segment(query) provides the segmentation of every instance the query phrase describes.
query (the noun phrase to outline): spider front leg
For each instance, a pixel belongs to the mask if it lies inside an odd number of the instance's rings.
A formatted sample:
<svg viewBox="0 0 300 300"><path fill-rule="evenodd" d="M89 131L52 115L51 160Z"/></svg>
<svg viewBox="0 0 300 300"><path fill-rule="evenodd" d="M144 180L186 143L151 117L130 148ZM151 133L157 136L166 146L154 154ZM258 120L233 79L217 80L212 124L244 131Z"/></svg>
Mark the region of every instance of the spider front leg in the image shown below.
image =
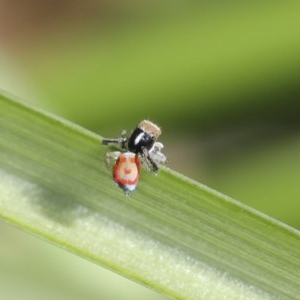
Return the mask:
<svg viewBox="0 0 300 300"><path fill-rule="evenodd" d="M126 145L127 141L126 132L124 129L121 133L121 136L119 138L111 139L104 138L102 141L103 146L104 145L113 144L118 144L122 149L126 149Z"/></svg>

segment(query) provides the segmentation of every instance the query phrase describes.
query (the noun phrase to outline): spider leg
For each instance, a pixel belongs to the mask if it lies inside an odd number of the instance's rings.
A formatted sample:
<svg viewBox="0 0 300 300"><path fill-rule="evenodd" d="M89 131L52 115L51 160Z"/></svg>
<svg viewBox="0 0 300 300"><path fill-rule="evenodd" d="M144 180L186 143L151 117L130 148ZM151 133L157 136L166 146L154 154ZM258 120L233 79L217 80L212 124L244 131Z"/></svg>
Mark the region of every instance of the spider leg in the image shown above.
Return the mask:
<svg viewBox="0 0 300 300"><path fill-rule="evenodd" d="M142 155L145 159L146 162L148 166L151 164L152 170L155 173L157 173L158 169L159 169L157 164L156 163L152 158L149 153L149 151L145 148L143 148L142 151L143 154Z"/></svg>
<svg viewBox="0 0 300 300"><path fill-rule="evenodd" d="M105 158L105 160L107 168L111 167L110 166L111 160L113 160L115 162L120 155L122 153L119 151L114 151L112 152L107 152Z"/></svg>
<svg viewBox="0 0 300 300"><path fill-rule="evenodd" d="M119 144L122 149L126 149L126 143L127 141L126 132L124 129L121 133L121 136L118 138L111 139L107 138L105 138L102 140L102 144L104 145L113 144Z"/></svg>

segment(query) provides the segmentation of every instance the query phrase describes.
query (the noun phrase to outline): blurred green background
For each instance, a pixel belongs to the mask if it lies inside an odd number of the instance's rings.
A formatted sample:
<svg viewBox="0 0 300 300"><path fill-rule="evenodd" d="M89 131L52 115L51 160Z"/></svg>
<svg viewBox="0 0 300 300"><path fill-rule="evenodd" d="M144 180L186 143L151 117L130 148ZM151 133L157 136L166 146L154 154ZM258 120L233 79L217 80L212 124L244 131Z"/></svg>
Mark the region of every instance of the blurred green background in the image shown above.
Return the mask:
<svg viewBox="0 0 300 300"><path fill-rule="evenodd" d="M148 118L161 126L163 130L161 140L164 144L170 167L249 205L296 228L300 229L300 187L298 182L300 143L300 84L300 1L254 1L250 2L230 1L139 1L133 0L117 1L81 0L43 1L29 0L25 2L15 1L0 1L0 87L39 107L52 112L107 137L117 136L121 129L131 130L141 119ZM0 266L0 289L7 299L48 299L105 299L161 299L165 298L150 291L1 223Z"/></svg>

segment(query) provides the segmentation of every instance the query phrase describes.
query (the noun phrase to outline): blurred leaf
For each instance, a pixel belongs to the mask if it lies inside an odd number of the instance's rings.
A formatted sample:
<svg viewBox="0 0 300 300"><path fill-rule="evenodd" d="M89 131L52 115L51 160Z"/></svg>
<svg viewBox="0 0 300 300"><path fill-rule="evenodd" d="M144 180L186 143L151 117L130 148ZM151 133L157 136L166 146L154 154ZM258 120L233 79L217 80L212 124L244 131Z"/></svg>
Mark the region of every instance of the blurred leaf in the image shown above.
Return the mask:
<svg viewBox="0 0 300 300"><path fill-rule="evenodd" d="M179 125L178 118L187 120L182 126L189 126L195 128L195 123L205 122L210 124L224 114L248 117L249 113L259 112L281 111L282 101L273 97L279 94L288 86L298 86L300 58L300 37L296 31L300 24L299 13L300 5L299 1L273 2L275 1L231 3L227 1L223 3L218 1L215 5L187 5L179 11L171 10L160 16L154 14L152 19L148 16L145 21L141 16L134 21L111 25L99 24L100 30L93 24L77 25L81 30L76 30L76 24L73 29L50 38L48 34L37 43L30 46L27 52L23 50L26 69L30 70L32 78L48 97L51 104L60 108L64 115L90 127L94 126L95 122L103 126L121 118L125 122L137 118L143 112L155 119L158 115L174 122L174 127ZM290 102L286 96L285 103Z"/></svg>
<svg viewBox="0 0 300 300"><path fill-rule="evenodd" d="M0 214L2 218L58 245L165 294L180 299L217 299L221 297L231 299L258 299L295 298L299 295L300 245L299 232L265 216L223 195L168 169L163 168L156 177L144 172L138 189L129 199L113 184L111 176L102 160L106 149L100 146L101 139L96 135L65 121L36 110L1 95L0 100L0 130L1 134L0 149Z"/></svg>

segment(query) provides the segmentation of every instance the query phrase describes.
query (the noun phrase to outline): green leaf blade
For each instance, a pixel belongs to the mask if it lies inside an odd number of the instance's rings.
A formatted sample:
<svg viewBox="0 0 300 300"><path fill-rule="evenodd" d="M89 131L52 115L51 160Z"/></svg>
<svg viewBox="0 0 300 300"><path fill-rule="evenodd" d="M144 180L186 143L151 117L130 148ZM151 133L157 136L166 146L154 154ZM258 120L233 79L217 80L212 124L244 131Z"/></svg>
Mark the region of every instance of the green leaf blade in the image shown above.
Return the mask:
<svg viewBox="0 0 300 300"><path fill-rule="evenodd" d="M79 255L102 265L136 281L178 299L215 299L221 296L230 299L259 299L296 298L299 293L300 247L299 232L249 208L223 195L166 168L162 168L157 177L143 171L138 189L128 198L116 187L104 163L104 155L108 149L101 146L101 138L94 134L58 118L31 108L11 99L7 96L0 94L0 216L10 222Z"/></svg>

